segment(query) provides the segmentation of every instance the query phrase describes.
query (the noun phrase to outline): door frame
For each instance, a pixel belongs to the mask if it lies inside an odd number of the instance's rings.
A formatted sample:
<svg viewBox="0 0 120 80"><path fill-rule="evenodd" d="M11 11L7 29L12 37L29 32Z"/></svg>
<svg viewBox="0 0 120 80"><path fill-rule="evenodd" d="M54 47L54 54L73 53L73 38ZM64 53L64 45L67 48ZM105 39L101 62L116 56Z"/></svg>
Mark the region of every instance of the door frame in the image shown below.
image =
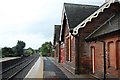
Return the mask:
<svg viewBox="0 0 120 80"><path fill-rule="evenodd" d="M92 68L92 72L94 75L95 71L95 47L93 46L91 46L91 56Z"/></svg>

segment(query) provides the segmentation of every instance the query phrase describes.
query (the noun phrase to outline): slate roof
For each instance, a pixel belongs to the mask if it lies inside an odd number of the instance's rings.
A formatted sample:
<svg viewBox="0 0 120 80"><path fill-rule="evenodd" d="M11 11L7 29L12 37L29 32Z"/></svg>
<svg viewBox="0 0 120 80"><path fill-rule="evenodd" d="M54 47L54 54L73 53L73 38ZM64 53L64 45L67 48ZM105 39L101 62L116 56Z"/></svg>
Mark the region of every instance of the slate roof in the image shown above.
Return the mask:
<svg viewBox="0 0 120 80"><path fill-rule="evenodd" d="M116 16L107 21L100 27L88 36L86 39L88 41L91 39L97 38L97 37L105 35L113 32L120 31L120 14ZM116 20L115 21L115 19L116 19Z"/></svg>
<svg viewBox="0 0 120 80"><path fill-rule="evenodd" d="M90 5L76 4L68 3L64 3L64 7L66 15L68 20L69 28L72 29L78 25L85 19L89 16L99 8L99 6Z"/></svg>
<svg viewBox="0 0 120 80"><path fill-rule="evenodd" d="M55 46L55 43L59 41L60 34L61 26L62 25L55 25L54 28L54 42L53 40Z"/></svg>

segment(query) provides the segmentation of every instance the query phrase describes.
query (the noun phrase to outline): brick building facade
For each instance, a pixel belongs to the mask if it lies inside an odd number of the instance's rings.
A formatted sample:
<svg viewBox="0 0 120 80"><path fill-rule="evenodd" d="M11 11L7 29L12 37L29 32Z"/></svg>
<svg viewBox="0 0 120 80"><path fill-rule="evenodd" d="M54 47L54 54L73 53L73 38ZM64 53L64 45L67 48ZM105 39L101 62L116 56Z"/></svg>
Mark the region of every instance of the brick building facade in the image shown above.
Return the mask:
<svg viewBox="0 0 120 80"><path fill-rule="evenodd" d="M113 78L119 78L120 76L120 71L119 67L120 63L119 65L120 59L119 61L120 57L119 55L120 51L119 49L120 43L120 34L119 36L120 32L120 6L119 2L113 2L115 3L111 3L109 7L105 9L102 13L98 15L99 16L95 18L97 22L98 20L99 22L99 17L100 15L101 19L105 18L107 19L95 30L86 38L87 43L89 47L88 48L87 54L88 52L90 55L90 64L91 70L90 72L99 77L100 78L101 78L106 76L110 78L112 77ZM106 12L107 10L111 12L111 14ZM108 17L106 16L111 15ZM106 15L104 15L105 12ZM103 18L102 17L103 14Z"/></svg>
<svg viewBox="0 0 120 80"><path fill-rule="evenodd" d="M59 48L60 50L59 45L60 45L59 42L60 33L61 29L61 25L54 25L54 36L53 45L54 53L54 57L58 62L59 58Z"/></svg>
<svg viewBox="0 0 120 80"><path fill-rule="evenodd" d="M97 6L89 5L73 4L65 3L63 8L61 24L61 29L59 39L59 49L58 51L56 50L57 53L59 57L58 56L58 61L67 69L73 73L77 74L82 73L92 74L96 75L101 78L107 75L111 77L120 77L120 32L120 1L118 0L116 3L116 0L108 0L110 1L106 1L103 5L99 7Z"/></svg>
<svg viewBox="0 0 120 80"><path fill-rule="evenodd" d="M76 54L76 50L75 46L76 48L75 44L76 46L76 41L75 37L71 34L73 29L86 18L90 15L96 10L100 7L92 5L73 4L69 3L64 3L63 11L62 16L62 20L61 31L60 38L62 49L61 54L60 52L61 57L61 61L59 62L63 63L62 65L71 72L77 74L79 73L79 71L77 67L79 63L78 64L79 60L78 62L78 56Z"/></svg>

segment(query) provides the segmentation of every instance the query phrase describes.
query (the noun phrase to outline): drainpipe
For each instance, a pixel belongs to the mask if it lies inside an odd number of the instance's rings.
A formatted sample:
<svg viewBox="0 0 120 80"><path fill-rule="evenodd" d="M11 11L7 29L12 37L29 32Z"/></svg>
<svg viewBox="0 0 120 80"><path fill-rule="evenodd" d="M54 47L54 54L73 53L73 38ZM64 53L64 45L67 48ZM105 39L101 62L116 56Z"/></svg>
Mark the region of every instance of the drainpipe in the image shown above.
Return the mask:
<svg viewBox="0 0 120 80"><path fill-rule="evenodd" d="M75 36L75 52L76 50L75 55L75 74L79 74L79 34Z"/></svg>
<svg viewBox="0 0 120 80"><path fill-rule="evenodd" d="M61 51L61 41L59 41L59 49L58 53L59 51L58 55L59 53L58 59L58 63L60 63Z"/></svg>
<svg viewBox="0 0 120 80"><path fill-rule="evenodd" d="M105 47L106 43L104 41L100 41L103 43L103 52L104 58L103 56L104 60L104 76L103 80L106 80L106 51Z"/></svg>

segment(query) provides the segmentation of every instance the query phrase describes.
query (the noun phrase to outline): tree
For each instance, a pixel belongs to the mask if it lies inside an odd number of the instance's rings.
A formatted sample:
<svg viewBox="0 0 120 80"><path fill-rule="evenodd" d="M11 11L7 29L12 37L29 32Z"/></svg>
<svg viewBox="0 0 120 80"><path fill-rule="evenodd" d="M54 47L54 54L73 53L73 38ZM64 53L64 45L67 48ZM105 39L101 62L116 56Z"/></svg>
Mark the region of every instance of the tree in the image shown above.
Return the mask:
<svg viewBox="0 0 120 80"><path fill-rule="evenodd" d="M16 57L17 55L17 50L15 45L13 48L12 46L12 50Z"/></svg>
<svg viewBox="0 0 120 80"><path fill-rule="evenodd" d="M33 49L29 47L28 49L25 49L23 55L25 56L29 56L34 54L35 53Z"/></svg>
<svg viewBox="0 0 120 80"><path fill-rule="evenodd" d="M17 42L16 46L12 47L13 48L7 47L5 47L0 50L2 55L0 56L5 57L18 56L22 56L24 52L25 42L17 40L19 41ZM32 48L30 48L32 52L33 52ZM32 54L32 53L31 52L31 54Z"/></svg>
<svg viewBox="0 0 120 80"><path fill-rule="evenodd" d="M8 57L15 56L14 52L13 52L12 48L8 47L4 47L3 49L2 47L2 57Z"/></svg>
<svg viewBox="0 0 120 80"><path fill-rule="evenodd" d="M25 42L21 41L18 40L17 44L15 48L15 49L17 56L19 56L23 55L25 44Z"/></svg>
<svg viewBox="0 0 120 80"><path fill-rule="evenodd" d="M42 44L42 45L39 49L42 55L45 56L51 56L53 52L52 51L52 43L50 42L46 42Z"/></svg>

